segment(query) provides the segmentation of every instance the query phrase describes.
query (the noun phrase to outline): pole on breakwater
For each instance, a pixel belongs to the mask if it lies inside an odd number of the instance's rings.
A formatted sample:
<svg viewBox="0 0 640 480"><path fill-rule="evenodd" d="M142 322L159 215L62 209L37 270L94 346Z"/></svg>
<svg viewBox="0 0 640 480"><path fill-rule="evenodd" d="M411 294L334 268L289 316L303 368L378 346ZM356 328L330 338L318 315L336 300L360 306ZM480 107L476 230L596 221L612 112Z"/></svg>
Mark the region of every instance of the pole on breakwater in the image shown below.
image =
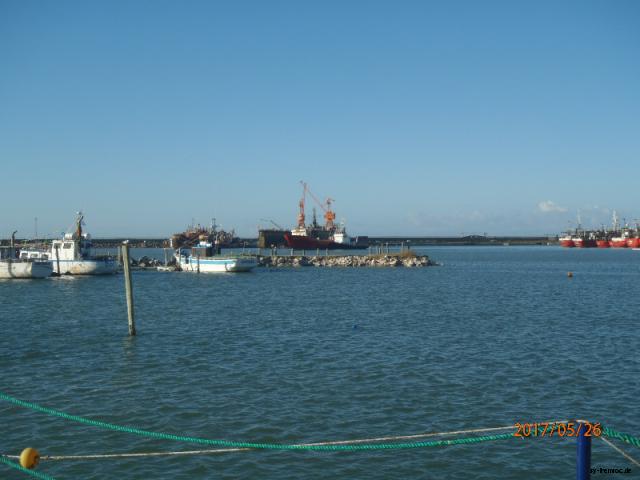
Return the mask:
<svg viewBox="0 0 640 480"><path fill-rule="evenodd" d="M577 480L590 480L591 456L591 437L584 434L591 431L587 427L587 423L578 420L577 451Z"/></svg>
<svg viewBox="0 0 640 480"><path fill-rule="evenodd" d="M124 242L121 248L124 269L125 285L128 318L129 336L135 336L136 334L134 312L134 308L132 286L130 263L129 248L128 242Z"/></svg>

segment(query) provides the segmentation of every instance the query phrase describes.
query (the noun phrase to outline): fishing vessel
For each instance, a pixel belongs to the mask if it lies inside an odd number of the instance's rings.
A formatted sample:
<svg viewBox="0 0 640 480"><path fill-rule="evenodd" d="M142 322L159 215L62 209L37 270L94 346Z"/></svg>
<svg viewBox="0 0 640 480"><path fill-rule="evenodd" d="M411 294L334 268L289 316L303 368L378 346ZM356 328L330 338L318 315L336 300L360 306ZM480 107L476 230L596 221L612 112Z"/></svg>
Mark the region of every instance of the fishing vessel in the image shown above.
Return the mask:
<svg viewBox="0 0 640 480"><path fill-rule="evenodd" d="M630 227L626 222L622 228L617 214L614 210L612 227L608 229L603 226L598 230L586 230L581 228L580 221L580 215L578 215L578 223L576 228L567 232L562 236L558 238L560 246L568 248L574 247L583 248L640 248L640 225L636 224L635 229Z"/></svg>
<svg viewBox="0 0 640 480"><path fill-rule="evenodd" d="M93 251L91 237L88 233L84 233L82 229L84 215L78 211L75 224L75 230L71 233L66 233L62 239L53 241L49 254L49 258L52 263L54 273L61 275L92 275L111 274L116 273L119 269L119 263L115 257L108 255L96 255Z"/></svg>
<svg viewBox="0 0 640 480"><path fill-rule="evenodd" d="M336 216L331 207L333 199L327 198L324 203L320 202L311 191L305 181L300 181L303 188L303 194L299 204L299 211L297 219L297 226L289 232L285 232L284 237L288 247L295 249L365 249L369 246L368 237L360 237L352 238L346 232L344 222L337 226L335 222ZM305 224L305 206L307 192L324 212L325 225L318 225L316 217L316 211L314 207L312 223L308 225Z"/></svg>
<svg viewBox="0 0 640 480"><path fill-rule="evenodd" d="M197 246L187 249L178 249L175 254L176 263L179 269L183 271L202 273L246 272L250 271L257 266L257 257L249 255L220 255L220 247L212 244L205 240L201 240Z"/></svg>
<svg viewBox="0 0 640 480"><path fill-rule="evenodd" d="M188 248L196 245L203 239L212 244L216 244L222 248L232 247L238 245L239 241L234 230L226 231L216 224L216 219L212 218L210 227L207 227L193 223L182 232L172 235L169 241L169 246L174 249Z"/></svg>
<svg viewBox="0 0 640 480"><path fill-rule="evenodd" d="M25 259L21 258L17 258L15 244L15 230L11 238L11 246L0 248L0 279L36 279L48 277L52 275L52 266L49 261L38 258Z"/></svg>
<svg viewBox="0 0 640 480"><path fill-rule="evenodd" d="M559 237L559 242L561 246L567 248L571 248L575 247L575 245L572 237L568 232L567 234L561 237Z"/></svg>

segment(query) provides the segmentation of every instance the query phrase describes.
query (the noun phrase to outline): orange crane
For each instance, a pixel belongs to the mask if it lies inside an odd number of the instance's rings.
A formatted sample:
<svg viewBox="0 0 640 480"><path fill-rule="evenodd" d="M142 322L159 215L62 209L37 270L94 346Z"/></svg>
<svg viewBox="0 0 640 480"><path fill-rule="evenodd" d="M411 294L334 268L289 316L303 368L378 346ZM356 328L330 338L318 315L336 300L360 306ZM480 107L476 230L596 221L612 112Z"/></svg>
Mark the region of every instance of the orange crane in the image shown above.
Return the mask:
<svg viewBox="0 0 640 480"><path fill-rule="evenodd" d="M325 201L326 206L321 202L318 199L309 188L307 184L303 181L299 182L303 185L303 199L300 203L301 208L301 212L304 222L304 200L307 192L324 212L325 225L327 229L331 230L335 228L335 224L334 222L336 217L335 213L331 209L331 204L335 201L331 198L327 198ZM300 214L298 217L300 225Z"/></svg>

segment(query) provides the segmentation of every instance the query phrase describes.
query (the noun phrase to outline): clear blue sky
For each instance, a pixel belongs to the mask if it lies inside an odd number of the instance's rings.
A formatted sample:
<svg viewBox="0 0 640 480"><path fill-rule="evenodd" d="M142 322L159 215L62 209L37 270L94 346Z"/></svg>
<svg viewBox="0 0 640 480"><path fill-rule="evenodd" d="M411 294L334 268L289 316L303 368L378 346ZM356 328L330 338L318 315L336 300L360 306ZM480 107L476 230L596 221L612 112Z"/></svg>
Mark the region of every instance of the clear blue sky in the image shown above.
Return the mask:
<svg viewBox="0 0 640 480"><path fill-rule="evenodd" d="M345 219L351 234L441 235L466 233L513 234L546 234L565 229L581 209L584 224L607 223L614 208L626 219L640 218L640 1L325 1L321 2L253 1L0 1L0 162L2 166L0 237L17 228L20 236L32 236L37 216L40 234L53 235L72 224L75 211L84 210L88 229L96 236L165 236L196 220L207 224L212 216L225 227L250 237L265 217L286 226L294 225L303 178L320 198L332 196L338 219Z"/></svg>

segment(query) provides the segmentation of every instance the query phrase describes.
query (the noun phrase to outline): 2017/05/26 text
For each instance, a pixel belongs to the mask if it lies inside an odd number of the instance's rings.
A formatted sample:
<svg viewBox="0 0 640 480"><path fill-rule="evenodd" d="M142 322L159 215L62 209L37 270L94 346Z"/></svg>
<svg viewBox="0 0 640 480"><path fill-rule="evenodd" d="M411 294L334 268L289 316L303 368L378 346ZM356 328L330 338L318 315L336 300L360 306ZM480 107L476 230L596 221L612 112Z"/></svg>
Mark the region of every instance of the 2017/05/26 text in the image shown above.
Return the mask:
<svg viewBox="0 0 640 480"><path fill-rule="evenodd" d="M593 436L598 437L602 435L602 428L600 423L580 422L533 422L529 423L515 423L516 431L513 436L524 438L531 437L574 437L578 436L582 433L584 436L589 437Z"/></svg>

